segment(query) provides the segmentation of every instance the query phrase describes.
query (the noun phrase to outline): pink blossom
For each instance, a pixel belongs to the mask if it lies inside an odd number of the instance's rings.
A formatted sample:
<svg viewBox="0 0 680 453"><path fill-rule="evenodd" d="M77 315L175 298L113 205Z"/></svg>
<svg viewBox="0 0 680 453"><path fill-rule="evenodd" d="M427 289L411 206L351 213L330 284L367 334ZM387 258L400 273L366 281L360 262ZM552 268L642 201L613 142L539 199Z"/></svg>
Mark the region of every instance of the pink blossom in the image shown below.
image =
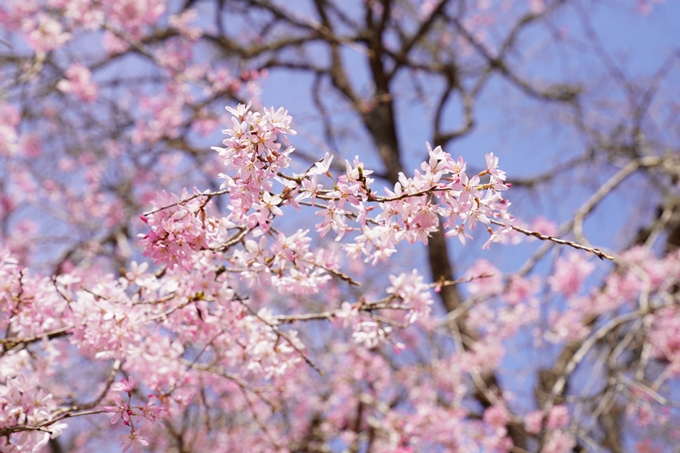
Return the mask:
<svg viewBox="0 0 680 453"><path fill-rule="evenodd" d="M282 199L277 195L272 196L269 192L265 191L262 196L260 203L254 203L252 207L259 211L258 222L263 227L267 225L269 221L269 214L282 216L283 212L278 205L282 203Z"/></svg>
<svg viewBox="0 0 680 453"><path fill-rule="evenodd" d="M562 405L557 405L552 407L549 413L546 426L549 429L563 428L567 427L570 422L570 417L567 406Z"/></svg>
<svg viewBox="0 0 680 453"><path fill-rule="evenodd" d="M20 122L20 116L18 111L13 105L6 103L2 103L0 106L0 156L6 156L13 155L17 150L18 133L16 129Z"/></svg>
<svg viewBox="0 0 680 453"><path fill-rule="evenodd" d="M140 416L152 423L155 424L161 425L162 421L161 417L166 411L165 407L162 404L158 405L153 404L157 401L157 398L152 394L148 396L148 402L142 406Z"/></svg>
<svg viewBox="0 0 680 453"><path fill-rule="evenodd" d="M317 174L310 175L310 177L303 179L301 193L296 197L295 201L301 201L308 198L311 198L311 202L314 207L316 204L316 197L321 193L319 192L323 189L323 185L318 183Z"/></svg>
<svg viewBox="0 0 680 453"><path fill-rule="evenodd" d="M660 311L654 315L650 338L652 346L652 351L655 357L662 358L671 362L673 366L672 370L674 375L680 374L680 311L674 308L667 308Z"/></svg>
<svg viewBox="0 0 680 453"><path fill-rule="evenodd" d="M63 79L58 82L57 87L62 92L72 94L81 100L90 103L98 97L97 86L91 79L91 73L87 67L79 64L73 64L65 71L66 79Z"/></svg>
<svg viewBox="0 0 680 453"><path fill-rule="evenodd" d="M35 18L24 21L22 30L27 36L29 45L36 51L47 52L55 49L66 43L72 37L69 33L64 31L63 24L48 14L40 13Z"/></svg>
<svg viewBox="0 0 680 453"><path fill-rule="evenodd" d="M106 412L113 413L111 424L116 424L118 420L122 419L125 425L129 425L130 420L130 416L132 412L127 401L124 405L121 401L121 397L118 393L113 396L115 405L113 406L105 406L104 409Z"/></svg>
<svg viewBox="0 0 680 453"><path fill-rule="evenodd" d="M392 328L388 326L382 326L378 323L373 321L361 321L356 324L354 333L352 335L355 342L361 344L368 349L373 348L386 341L387 341L387 335L391 332Z"/></svg>
<svg viewBox="0 0 680 453"><path fill-rule="evenodd" d="M30 158L35 158L39 156L42 152L41 138L36 134L23 134L19 142L19 147L24 155Z"/></svg>
<svg viewBox="0 0 680 453"><path fill-rule="evenodd" d="M585 280L595 268L594 264L590 263L584 254L575 252L569 252L566 258L561 258L557 261L553 275L549 279L552 290L560 292L567 297L574 295L580 290Z"/></svg>
<svg viewBox="0 0 680 453"><path fill-rule="evenodd" d="M543 411L533 411L527 414L524 419L524 424L525 428L529 433L534 434L538 434L541 430L543 418Z"/></svg>
<svg viewBox="0 0 680 453"><path fill-rule="evenodd" d="M180 31L180 33L192 41L197 40L203 33L202 29L197 26L192 26L189 24L197 19L197 11L194 9L187 9L179 15L170 16L169 23L170 25Z"/></svg>
<svg viewBox="0 0 680 453"><path fill-rule="evenodd" d="M358 307L349 303L345 301L341 304L341 308L334 313L335 317L342 320L342 324L344 328L351 326L357 323L359 319L359 314Z"/></svg>
<svg viewBox="0 0 680 453"><path fill-rule="evenodd" d="M424 279L415 269L409 274L403 273L398 276L390 275L390 280L391 286L387 288L386 292L399 297L404 306L412 308L406 318L406 322L410 324L415 322L418 318L429 316L433 302L430 290L428 285L424 284Z"/></svg>
<svg viewBox="0 0 680 453"><path fill-rule="evenodd" d="M329 153L325 153L324 157L321 161L316 162L314 168L311 169L309 173L316 175L323 175L328 173L334 156L330 155Z"/></svg>
<svg viewBox="0 0 680 453"><path fill-rule="evenodd" d="M149 215L142 218L150 228L149 233L141 237L140 243L144 248L145 255L151 257L157 262L167 263L171 270L176 264L188 269L196 252L209 248L213 239L218 237L220 233L219 225L214 221L205 221L202 217L203 202L200 196L184 202L178 197L164 192L157 195L157 199L151 203L155 210ZM185 190L182 195L184 199L188 198L188 194Z"/></svg>
<svg viewBox="0 0 680 453"><path fill-rule="evenodd" d="M576 445L576 441L573 436L573 435L566 431L562 430L557 430L552 432L548 435L548 439L543 450L547 453L566 453L571 452Z"/></svg>
<svg viewBox="0 0 680 453"><path fill-rule="evenodd" d="M112 391L131 393L137 383L131 375L128 379L123 379L119 382L112 384L111 389Z"/></svg>
<svg viewBox="0 0 680 453"><path fill-rule="evenodd" d="M576 310L568 310L559 314L554 311L549 314L550 331L545 334L546 339L552 342L556 343L564 341L579 341L588 335L589 329L583 323L583 314Z"/></svg>
<svg viewBox="0 0 680 453"><path fill-rule="evenodd" d="M138 435L136 431L132 430L129 435L121 435L120 438L123 442L121 444L122 451L123 453L127 452L131 447L135 453L141 453L142 447L150 445L147 439L143 437Z"/></svg>
<svg viewBox="0 0 680 453"><path fill-rule="evenodd" d="M104 33L102 43L103 47L108 53L113 55L118 54L122 54L129 48L129 44L114 33L107 29Z"/></svg>
<svg viewBox="0 0 680 453"><path fill-rule="evenodd" d="M109 4L106 12L109 19L119 26L123 28L133 36L138 37L141 31L144 26L154 24L163 13L166 7L165 3L161 0L118 0Z"/></svg>
<svg viewBox="0 0 680 453"><path fill-rule="evenodd" d="M499 169L498 168L498 158L493 153L489 153L485 155L486 163L486 172L491 176L493 185L497 182L501 184L498 188L502 188L502 182L506 180L505 172Z"/></svg>
<svg viewBox="0 0 680 453"><path fill-rule="evenodd" d="M484 411L483 420L487 423L496 428L501 427L506 427L509 421L509 414L505 406L501 405L495 405L488 408Z"/></svg>
<svg viewBox="0 0 680 453"><path fill-rule="evenodd" d="M540 14L545 8L545 4L543 0L527 0L529 5L530 11L534 14Z"/></svg>
<svg viewBox="0 0 680 453"><path fill-rule="evenodd" d="M540 281L537 279L528 279L517 276L513 276L510 280L509 286L507 290L503 295L503 299L509 304L514 305L527 300L536 295L539 289Z"/></svg>
<svg viewBox="0 0 680 453"><path fill-rule="evenodd" d="M486 339L474 343L471 351L467 351L462 354L460 360L460 365L463 370L470 372L480 372L493 370L499 365L505 353L503 345L497 340L493 338L484 338Z"/></svg>

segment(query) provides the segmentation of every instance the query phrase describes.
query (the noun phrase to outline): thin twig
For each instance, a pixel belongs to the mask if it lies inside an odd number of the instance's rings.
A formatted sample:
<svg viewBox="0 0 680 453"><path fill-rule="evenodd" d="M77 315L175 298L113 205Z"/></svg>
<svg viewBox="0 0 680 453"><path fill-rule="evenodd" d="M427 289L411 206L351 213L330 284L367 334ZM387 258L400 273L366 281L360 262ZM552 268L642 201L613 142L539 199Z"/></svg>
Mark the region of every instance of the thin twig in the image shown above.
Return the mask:
<svg viewBox="0 0 680 453"><path fill-rule="evenodd" d="M153 210L144 213L141 215L145 217L160 211L173 207L181 205L200 197L206 197L209 199L229 193L229 189L224 189L219 191L213 192L207 192L193 195L166 206L162 206Z"/></svg>
<svg viewBox="0 0 680 453"><path fill-rule="evenodd" d="M537 231L530 230L513 225L507 225L502 222L494 220L490 220L491 223L500 226L513 228L512 229L528 236L536 237L541 240L547 240L558 244L571 246L571 247L593 253L601 259L614 260L614 257L604 252L598 248L589 247L567 240L556 238L552 236L545 235Z"/></svg>

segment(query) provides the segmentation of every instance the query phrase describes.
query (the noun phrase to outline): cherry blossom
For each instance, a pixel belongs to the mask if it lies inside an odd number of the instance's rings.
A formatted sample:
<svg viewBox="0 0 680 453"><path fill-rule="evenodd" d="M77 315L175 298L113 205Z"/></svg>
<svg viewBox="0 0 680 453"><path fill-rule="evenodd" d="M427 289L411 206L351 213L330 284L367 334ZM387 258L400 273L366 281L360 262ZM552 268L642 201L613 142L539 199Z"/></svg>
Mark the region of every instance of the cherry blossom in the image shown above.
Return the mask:
<svg viewBox="0 0 680 453"><path fill-rule="evenodd" d="M551 23L551 46L566 40L558 3L548 8L539 0L494 4L481 0L458 10L446 2L360 2L346 10L322 1L311 14L291 2L169 2L165 0L9 0L0 5L2 68L0 77L0 452L121 450L145 451L520 451L567 452L602 444L609 414L620 426L622 444L652 449L646 433L678 434L672 401L680 371L679 253L672 250L678 191L677 157L663 134L673 135L672 96L661 95L663 80L646 92L616 69L617 85L598 72L600 86L625 85L625 94L610 97L580 81L575 87L545 81L528 60L516 68L516 55L525 55L523 26ZM496 78L507 84L508 100L520 93L568 118L574 146L588 149L584 175L563 174L561 155L558 166L534 179L534 162L508 161L509 150L461 140L475 129L492 136L476 113L478 98ZM631 221L627 228L640 233L617 251L604 249L589 217L604 196L631 204L640 181L653 174L644 203L660 213L648 226ZM315 115L291 115L287 109L261 106L271 98L267 80L291 69L316 79ZM535 214L540 198L563 185L593 192L570 218L571 200L545 210L562 225ZM409 117L430 102L439 84L448 86L438 111L426 108L422 119ZM451 104L451 98L463 106L464 128L450 130ZM408 81L416 86L413 97L396 96ZM355 88L364 59L371 74ZM635 110L635 128L619 111ZM427 122L434 148L418 129ZM524 223L512 217L515 211L536 220ZM310 102L287 105L295 113ZM667 125L661 135L650 123ZM522 143L507 144L517 154ZM615 260L598 263L591 255Z"/></svg>
<svg viewBox="0 0 680 453"><path fill-rule="evenodd" d="M93 102L97 97L97 86L91 79L91 73L87 68L81 65L75 64L66 69L65 73L66 79L61 80L57 85L58 89L63 92L72 94L85 102Z"/></svg>

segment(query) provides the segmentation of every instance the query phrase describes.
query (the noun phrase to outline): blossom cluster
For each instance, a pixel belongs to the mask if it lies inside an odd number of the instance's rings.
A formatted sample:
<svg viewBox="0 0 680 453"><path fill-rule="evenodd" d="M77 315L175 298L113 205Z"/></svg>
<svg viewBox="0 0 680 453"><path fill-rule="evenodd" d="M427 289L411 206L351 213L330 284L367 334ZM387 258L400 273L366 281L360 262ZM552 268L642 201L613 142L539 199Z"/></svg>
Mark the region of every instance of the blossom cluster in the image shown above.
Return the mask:
<svg viewBox="0 0 680 453"><path fill-rule="evenodd" d="M140 453L142 446L148 446L149 442L145 437L141 436L135 428L135 422L138 426L141 419L153 424L160 423L162 415L165 409L162 404L159 405L155 404L157 397L151 393L148 397L148 401L143 406L135 406L131 405L133 391L137 384L133 377L117 382L111 386L111 390L115 392L113 399L114 401L114 406L105 406L104 410L109 413L112 413L111 424L115 424L121 419L123 424L130 427L130 434L125 434L120 436L121 440L123 441L121 445L123 453L132 448L135 453ZM121 398L121 393L127 394L127 400L123 402Z"/></svg>
<svg viewBox="0 0 680 453"><path fill-rule="evenodd" d="M178 265L186 270L191 270L193 256L193 252L205 250L218 243L219 238L223 236L225 232L224 223L210 217L206 213L206 207L207 201L201 197L195 197L187 202L188 193L184 191L181 198L176 195L163 192L157 194L156 199L151 202L155 212L150 215L140 217L149 227L149 233L143 236L139 243L144 247L145 254L153 259L156 263L165 263L171 269Z"/></svg>
<svg viewBox="0 0 680 453"><path fill-rule="evenodd" d="M340 175L334 183L334 190L325 190L317 182L317 171L303 181L300 199L306 198L327 200L327 205L316 214L323 217L323 222L315 226L322 236L333 229L339 241L347 232L357 232L353 241L345 246L348 256L353 259L363 256L374 264L386 260L397 251L396 246L402 241L428 243L428 236L439 228L439 218L447 219L443 225L447 237L458 237L463 244L471 237L468 231L474 230L478 222L484 223L490 235L484 249L492 242L498 242L501 235L509 231L513 219L507 210L509 203L499 194L509 187L504 184L505 174L497 168L497 158L491 153L486 156L487 166L485 170L469 178L465 171L466 165L462 158L455 161L439 147L431 149L428 144L429 160L420 165L422 172L417 170L412 178L401 173L393 189L385 189L386 196L378 196L372 187L373 179L368 176L372 173L356 157L353 162L345 161L345 173ZM376 202L381 211L374 218L369 215ZM494 232L491 220L499 221L504 227ZM326 156L322 167L328 166L330 162ZM481 178L488 174L489 180L483 183Z"/></svg>
<svg viewBox="0 0 680 453"><path fill-rule="evenodd" d="M303 175L286 175L281 172L290 166L293 149L286 136L296 134L290 127L292 119L284 110L265 109L264 113L250 111L251 105L240 104L236 109L227 108L232 115L232 128L222 131L229 137L223 141L225 148L215 148L231 172L220 176L225 180L221 188L229 195L228 215L221 219L207 219L196 198L188 201L165 199L170 212L164 213L158 200L154 203L154 211L145 219L152 227L152 234L143 240L147 253L157 261L173 265L186 257L189 250L199 251L209 248L210 227L199 227L198 223L253 229L257 227L264 235L275 217L284 215L282 208L290 206L297 208L308 198L314 206L319 201L326 202L316 214L324 219L315 229L322 236L333 230L339 242L348 232L352 238L342 245L351 260L363 256L374 264L388 259L401 241L427 243L429 235L439 228L439 217L443 218L447 236L457 236L463 244L480 221L491 234L484 248L509 230L513 219L508 210L509 203L500 194L509 187L504 183L505 173L498 169L498 159L492 154L486 155L486 169L469 178L462 158L455 160L440 147L428 148L429 158L411 178L402 173L393 190L385 189L386 196L379 196L372 186L374 179L361 161L345 162L345 172L334 178L329 169L334 157L327 155ZM158 243L158 238L168 238L171 243L176 235L178 246L149 247L150 243ZM332 190L318 181L323 174L333 182ZM501 228L492 229L492 220L501 224ZM370 213L377 208L381 211L372 218ZM279 193L275 189L275 181L282 186ZM182 226L172 226L179 221Z"/></svg>
<svg viewBox="0 0 680 453"><path fill-rule="evenodd" d="M245 223L250 229L258 225L266 231L268 227L270 215L282 215L279 205L283 199L273 194L273 182L280 171L288 167L291 161L289 155L294 151L293 147L288 146L282 150L282 144L278 141L279 135L287 146L287 135L297 134L290 126L292 119L283 108L267 110L262 114L250 111L251 103L247 105L240 105L235 109L228 106L227 110L232 114L232 128L222 131L230 137L223 141L225 148L214 148L230 169L231 173L219 175L225 180L221 186L229 190L230 202L228 220L240 224Z"/></svg>
<svg viewBox="0 0 680 453"><path fill-rule="evenodd" d="M333 250L323 248L312 253L309 230L300 230L290 235L271 231L276 217L284 216L284 209L310 206L323 221L314 227L321 237L333 230L348 260L353 261L362 256L374 265L389 258L401 241L427 243L429 235L439 228L439 217L444 218L448 236L457 236L464 243L479 222L484 224L491 235L485 247L509 229L513 219L507 210L509 203L499 194L507 188L504 172L498 169L498 159L492 154L486 155L486 169L469 178L462 158L455 160L440 148L428 148L429 158L411 178L402 174L392 190L385 188L385 196L378 196L371 173L358 158L344 164L345 171L334 176L332 170L333 156L327 154L301 175L283 173L291 165L293 149L286 136L296 134L291 128L292 119L284 109L265 109L263 113L251 111L251 104L226 109L232 114L232 127L223 131L226 137L223 148L215 148L229 172L220 175L224 180L220 192L199 192L196 188L190 197L186 191L180 197L162 192L153 203L154 209L143 217L150 230L140 241L146 255L171 269L177 266L188 272L202 259L224 263L224 272L235 275L249 287L271 287L281 294L317 294L335 277L351 281L340 269L341 259ZM387 290L400 309L407 312L406 325L429 315L432 302L429 286L423 283L423 278L415 272L391 277L392 286ZM354 305L346 303L334 313L348 326L352 325L354 341L373 347L387 340L391 327L359 314L359 308L369 309L370 303L365 301ZM208 208L213 198L224 195L228 198L227 213L224 217L214 216ZM323 177L331 181L332 187L323 185ZM502 226L493 231L492 220Z"/></svg>

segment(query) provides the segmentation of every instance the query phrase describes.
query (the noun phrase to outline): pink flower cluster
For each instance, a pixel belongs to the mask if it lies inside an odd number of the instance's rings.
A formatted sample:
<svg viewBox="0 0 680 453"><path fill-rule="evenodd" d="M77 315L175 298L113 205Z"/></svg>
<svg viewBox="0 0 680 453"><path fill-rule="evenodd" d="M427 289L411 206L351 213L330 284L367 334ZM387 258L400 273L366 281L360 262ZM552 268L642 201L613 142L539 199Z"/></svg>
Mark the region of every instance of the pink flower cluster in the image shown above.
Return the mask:
<svg viewBox="0 0 680 453"><path fill-rule="evenodd" d="M324 191L317 182L317 175L322 172L313 170L309 184L305 182L300 190L305 198L328 200L327 206L317 213L324 221L315 227L323 235L332 230L336 232L339 241L349 230L358 232L353 242L344 245L349 257L355 259L362 255L374 264L386 260L395 253L397 244L404 240L410 243L420 242L427 244L429 235L439 228L439 216L446 219L444 226L447 237L457 236L463 244L479 221L484 224L491 235L484 248L499 240L500 235L508 231L513 218L507 211L509 203L500 196L500 192L507 189L504 173L497 169L497 158L490 154L486 155L487 169L469 179L465 171L466 165L460 157L456 162L439 147L429 150L430 160L421 164L422 173L417 170L411 179L402 173L393 190L386 189L386 197L379 196L373 191L371 174L357 158L350 164L347 160L345 173L339 176L332 190ZM368 215L374 208L370 203L378 203L382 212L373 218ZM496 220L507 226L494 231L491 226L491 220ZM347 223L350 218L359 225L353 227ZM482 182L481 177L489 177L488 182Z"/></svg>
<svg viewBox="0 0 680 453"><path fill-rule="evenodd" d="M258 225L266 231L268 227L270 214L277 215L283 214L279 207L283 199L273 194L273 181L281 170L291 165L289 156L295 149L289 146L282 150L282 145L277 140L280 135L284 143L288 145L287 135L297 134L290 126L292 119L285 110L265 110L264 114L250 111L250 104L240 105L235 109L228 107L227 110L233 115L232 128L222 131L230 137L223 141L225 148L214 148L233 173L220 175L225 181L221 186L229 191L230 203L228 220L240 224L245 223L250 229ZM251 207L255 212L249 214Z"/></svg>
<svg viewBox="0 0 680 453"><path fill-rule="evenodd" d="M446 218L445 227L463 242L479 221L485 225L491 236L486 246L509 228L512 217L507 211L508 204L499 194L507 188L504 173L498 169L498 159L492 154L486 155L486 169L468 178L462 158L455 161L439 147L429 150L429 157L411 179L402 173L393 190L386 190L386 196L378 196L372 187L371 171L359 160L345 161L345 171L336 177L330 171L333 157L328 154L302 175L287 175L282 172L290 166L292 149L286 136L296 134L291 128L292 119L283 109L252 112L249 104L227 109L233 115L231 128L223 131L227 136L223 148L214 148L231 172L220 175L225 181L220 192L177 196L161 193L153 203L154 210L143 218L151 230L141 240L146 255L172 269L176 266L189 271L203 256L226 261L252 289L254 284L274 287L280 293L317 294L334 275L340 275L338 257L327 251L311 253L309 231L299 230L293 235L270 231L274 218L284 215L284 209L325 202L315 214L324 219L315 229L322 236L333 230L350 260L363 256L374 264L391 257L400 241L427 243L428 236L439 228L439 216ZM406 313L406 325L428 315L432 301L428 286L416 272L393 277L388 292ZM386 340L391 328L373 319L367 318L344 306L336 314L352 325L355 341L373 347ZM228 194L228 214L221 218L212 217L205 208L208 198ZM332 179L333 187L326 189L319 177ZM232 251L219 259L210 252ZM503 225L501 229L492 229L492 218ZM380 211L374 218L371 214L377 207Z"/></svg>
<svg viewBox="0 0 680 453"><path fill-rule="evenodd" d="M407 312L406 319L407 324L411 324L421 317L427 317L430 313L433 302L429 285L424 283L424 278L415 270L408 274L403 273L398 276L390 275L389 279L391 285L387 288L386 293L397 296L402 304L411 309Z"/></svg>
<svg viewBox="0 0 680 453"><path fill-rule="evenodd" d="M27 350L11 349L12 344L3 343L0 358L0 430L6 429L11 430L17 426L30 425L50 426L49 430L41 430L21 431L17 436L3 436L0 440L0 451L6 452L37 451L46 445L50 437L57 437L67 425L55 420L58 405L52 393L40 385L40 379L50 373L44 367L49 361L41 362L32 358ZM41 330L43 324L49 329L58 326L58 322L52 318L50 310L35 310L35 306L19 303L17 295L27 291L26 297L36 296L51 299L47 281L43 280L38 282L24 275L25 269L21 268L7 250L0 246L0 330L11 333L17 332L29 336ZM34 289L24 291L24 284Z"/></svg>
<svg viewBox="0 0 680 453"><path fill-rule="evenodd" d="M566 259L562 258L557 261L555 273L551 276L549 281L553 290L560 292L566 296L569 297L577 293L582 286L586 278L594 269L594 265L588 261L588 257L584 257L583 254L575 252L569 252Z"/></svg>
<svg viewBox="0 0 680 453"><path fill-rule="evenodd" d="M135 453L141 452L143 446L149 446L148 440L139 434L135 427L135 424L139 425L140 420L144 420L154 424L160 424L160 420L165 410L162 404L158 405L154 404L157 399L153 394L148 395L148 400L143 406L131 406L132 392L138 383L131 377L111 385L111 390L115 392L127 393L127 400L123 403L120 393L114 394L114 405L104 407L105 411L113 414L110 424L115 424L121 419L124 425L130 427L130 434L121 435L122 444L121 445L123 453L132 448Z"/></svg>
<svg viewBox="0 0 680 453"><path fill-rule="evenodd" d="M10 156L16 152L18 136L17 131L17 127L20 122L20 117L19 113L15 107L8 103L2 103L0 106L0 157Z"/></svg>
<svg viewBox="0 0 680 453"><path fill-rule="evenodd" d="M314 253L310 247L312 239L308 236L309 230L300 230L288 236L280 232L276 236L275 241L269 245L267 236L261 236L257 239L247 239L244 244L244 248L235 250L229 261L237 268L241 269L240 276L251 287L256 284L262 284L273 287L281 294L290 293L301 295L318 293L320 289L330 278L328 271L338 269L338 263L334 254L323 253L323 250Z"/></svg>
<svg viewBox="0 0 680 453"><path fill-rule="evenodd" d="M80 64L72 64L65 72L66 79L63 79L58 82L57 87L59 90L65 93L69 93L81 100L89 103L95 101L98 94L97 85L91 80L91 73L88 68Z"/></svg>
<svg viewBox="0 0 680 453"><path fill-rule="evenodd" d="M498 159L489 153L485 170L471 178L466 175L463 159L455 161L439 147L429 151L430 158L411 179L402 174L393 191L387 190L387 197L378 196L372 188L371 172L358 159L345 163L345 172L333 180L333 189L325 189L318 176L333 177L329 171L332 158L328 155L302 176L287 176L280 172L290 165L293 148L288 145L287 135L296 134L290 127L292 119L283 109L252 112L249 104L227 109L233 115L232 128L225 130L224 148L214 148L230 169L231 173L221 175L225 181L222 186L229 194L229 222L251 228L258 226L266 233L274 216L283 216L282 207L290 205L298 207L300 202L310 198L313 205L320 199L327 203L317 214L324 220L315 227L322 236L333 230L339 240L348 232L354 232L353 240L343 246L352 260L363 254L373 264L385 260L396 251L396 245L402 241L427 243L428 235L439 227L438 215L446 219L447 236L458 236L463 243L478 222L484 223L491 236L485 247L498 239L509 227L494 231L491 226L492 218L508 226L513 219L507 211L509 203L500 196L500 192L507 189L504 173L497 168ZM370 204L377 204L382 212L372 219L368 214L376 208ZM276 193L274 187L275 180L284 186L282 192ZM286 149L278 140L280 136Z"/></svg>
<svg viewBox="0 0 680 453"><path fill-rule="evenodd" d="M676 308L667 308L658 312L654 317L650 339L653 349L653 356L670 362L670 370L674 376L680 375L680 311Z"/></svg>
<svg viewBox="0 0 680 453"><path fill-rule="evenodd" d="M638 304L641 297L647 300L649 304L660 308L668 303L664 298L675 280L680 274L680 266L678 262L679 252L667 254L663 259L656 258L649 250L642 247L634 247L622 254L619 259L621 268L618 272L608 273L600 289L591 289L588 295L576 296L584 284L584 280L595 268L594 264L575 254L568 255L567 259L559 259L556 265L555 272L547 279L553 289L568 297L566 311L551 310L549 314L550 330L544 335L550 342L575 341L583 339L590 331L583 321L591 316L597 316L631 308ZM675 364L677 347L673 345L676 339L677 315L671 308L661 310L654 315L655 323L651 335L652 344L658 357L665 357Z"/></svg>
<svg viewBox="0 0 680 453"><path fill-rule="evenodd" d="M191 270L193 263L193 252L209 249L220 236L224 229L219 221L208 216L205 211L207 202L206 197L195 196L192 200L185 201L189 194L184 190L181 198L176 195L163 192L157 194L156 199L151 202L154 209L152 214L140 217L151 228L148 233L141 238L140 243L144 248L145 255L150 257L157 263L166 263L171 270L177 265L186 270ZM201 194L195 189L194 195Z"/></svg>

